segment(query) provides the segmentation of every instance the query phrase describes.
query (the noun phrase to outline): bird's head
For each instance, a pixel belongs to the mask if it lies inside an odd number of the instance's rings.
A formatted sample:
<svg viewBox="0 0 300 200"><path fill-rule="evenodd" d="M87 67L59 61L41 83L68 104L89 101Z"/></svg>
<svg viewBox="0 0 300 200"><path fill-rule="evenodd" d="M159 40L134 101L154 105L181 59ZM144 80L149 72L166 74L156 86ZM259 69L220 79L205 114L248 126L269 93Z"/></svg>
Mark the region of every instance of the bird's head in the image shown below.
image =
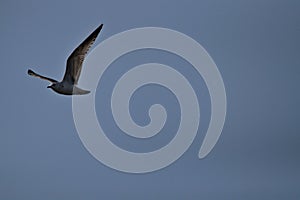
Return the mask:
<svg viewBox="0 0 300 200"><path fill-rule="evenodd" d="M56 87L56 83L54 83L48 86L47 87L47 88L51 88L52 89Z"/></svg>

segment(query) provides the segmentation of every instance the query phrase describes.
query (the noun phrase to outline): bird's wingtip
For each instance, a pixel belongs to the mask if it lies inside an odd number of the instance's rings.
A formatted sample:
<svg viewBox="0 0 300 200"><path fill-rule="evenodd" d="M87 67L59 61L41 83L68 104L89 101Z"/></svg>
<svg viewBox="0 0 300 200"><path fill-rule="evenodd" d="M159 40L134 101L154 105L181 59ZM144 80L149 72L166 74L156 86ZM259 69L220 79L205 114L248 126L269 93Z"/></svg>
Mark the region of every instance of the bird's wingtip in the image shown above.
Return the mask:
<svg viewBox="0 0 300 200"><path fill-rule="evenodd" d="M103 25L102 23L97 29L100 31L102 29Z"/></svg>
<svg viewBox="0 0 300 200"><path fill-rule="evenodd" d="M27 73L30 75L34 74L34 72L30 69L28 69Z"/></svg>

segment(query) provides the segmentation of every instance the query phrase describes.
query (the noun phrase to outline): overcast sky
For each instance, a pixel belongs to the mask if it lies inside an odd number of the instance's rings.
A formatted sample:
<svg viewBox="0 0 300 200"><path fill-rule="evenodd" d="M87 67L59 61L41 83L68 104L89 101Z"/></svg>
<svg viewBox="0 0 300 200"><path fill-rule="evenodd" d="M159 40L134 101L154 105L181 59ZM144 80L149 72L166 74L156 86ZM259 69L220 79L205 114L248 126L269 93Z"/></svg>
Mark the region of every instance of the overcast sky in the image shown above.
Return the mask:
<svg viewBox="0 0 300 200"><path fill-rule="evenodd" d="M0 199L73 199L256 199L298 199L300 195L300 122L299 95L300 75L300 2L291 0L280 1L266 0L242 1L238 0L226 1L221 0L205 1L115 1L24 1L5 0L0 2L0 40L2 47L0 51L1 80L0 119ZM60 95L46 88L49 83L27 76L27 69L30 68L40 73L59 80L63 77L66 59L75 47L102 22L104 26L94 46L113 35L132 28L151 26L170 28L186 34L201 44L215 61L223 78L226 89L228 107L225 125L220 139L213 150L205 159L199 160L197 155L210 119L209 95L201 77L193 74L186 62L169 53L149 50L134 52L122 57L111 66L101 86L97 90L96 106L99 121L104 124L109 138L120 146L136 152L156 149L165 143L173 136L167 134L177 126L179 117L177 102L168 90L155 86L144 87L133 97L131 110L137 123L146 124L145 106L157 101L166 105L169 117L164 131L166 135L147 142L125 137L115 126L107 106L107 92L112 87L117 76L112 76L137 64L152 62L160 62L171 66L180 71L181 66L188 66L182 73L190 74L191 82L199 85L196 90L201 109L201 120L198 135L189 149L181 158L171 165L161 170L145 174L129 174L110 169L92 157L82 144L75 128L72 112L72 98Z"/></svg>

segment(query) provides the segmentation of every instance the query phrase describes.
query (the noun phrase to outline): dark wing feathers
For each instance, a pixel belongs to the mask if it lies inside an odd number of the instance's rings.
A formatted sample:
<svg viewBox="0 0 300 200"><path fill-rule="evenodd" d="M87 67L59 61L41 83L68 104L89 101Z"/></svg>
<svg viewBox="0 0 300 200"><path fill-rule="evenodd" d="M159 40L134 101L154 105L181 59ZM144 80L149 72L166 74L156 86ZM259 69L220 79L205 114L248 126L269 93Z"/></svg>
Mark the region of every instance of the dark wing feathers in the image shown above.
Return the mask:
<svg viewBox="0 0 300 200"><path fill-rule="evenodd" d="M32 76L40 78L44 80L45 80L49 81L53 83L59 82L55 80L54 79L43 76L36 73L29 69L27 73Z"/></svg>
<svg viewBox="0 0 300 200"><path fill-rule="evenodd" d="M101 24L98 28L85 39L72 53L69 57L67 61L67 65L63 81L66 81L72 84L77 84L79 77L81 72L82 64L87 53L92 45L93 44L102 28L103 24Z"/></svg>

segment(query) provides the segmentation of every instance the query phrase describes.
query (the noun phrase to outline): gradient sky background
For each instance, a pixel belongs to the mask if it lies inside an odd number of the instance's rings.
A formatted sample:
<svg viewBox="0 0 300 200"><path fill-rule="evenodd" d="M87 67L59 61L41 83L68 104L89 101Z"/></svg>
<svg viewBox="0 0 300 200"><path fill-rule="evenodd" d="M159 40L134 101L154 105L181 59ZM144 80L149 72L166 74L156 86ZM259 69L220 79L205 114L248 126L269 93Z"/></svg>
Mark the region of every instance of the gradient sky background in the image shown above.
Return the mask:
<svg viewBox="0 0 300 200"><path fill-rule="evenodd" d="M0 199L131 199L298 199L300 195L300 112L299 108L300 96L299 92L300 58L300 1L284 0L224 1L220 0L194 1L126 1L74 1L70 3L59 1L5 1L0 2L1 45L0 62L1 69L0 138ZM224 129L219 141L211 153L203 160L198 159L197 154L207 127L209 116L209 97L201 78L191 74L192 81L199 81L198 95L203 113L198 135L189 149L178 161L164 169L149 174L129 174L116 171L105 166L91 156L81 143L75 128L72 115L72 98L58 95L46 88L49 83L27 76L27 69L31 68L40 73L60 80L64 73L65 61L73 49L96 27L103 22L104 27L95 44L119 32L138 27L151 26L170 28L184 33L198 41L208 52L214 60L222 75L227 92L228 110ZM115 69L124 69L139 63L152 61L167 63L177 69L184 63L175 56L162 52L149 50L130 54L121 58L114 63ZM167 141L171 136L162 137L155 142L141 145L134 141L108 134L110 138L123 147L138 151L145 151L157 147ZM158 87L149 88L145 87L133 99L133 103L143 101L143 94L156 97L163 92L168 93L160 101L167 102L172 96L168 91ZM105 104L99 100L97 106L98 118L103 124L107 120L106 130L114 132L109 115L105 116ZM170 100L169 113L175 112L168 121L169 128L176 127L178 120L176 113L176 100ZM145 113L141 115L142 107L136 106L131 109L138 123L146 123ZM103 86L98 88L97 99L103 99L101 91L110 89L114 77Z"/></svg>

